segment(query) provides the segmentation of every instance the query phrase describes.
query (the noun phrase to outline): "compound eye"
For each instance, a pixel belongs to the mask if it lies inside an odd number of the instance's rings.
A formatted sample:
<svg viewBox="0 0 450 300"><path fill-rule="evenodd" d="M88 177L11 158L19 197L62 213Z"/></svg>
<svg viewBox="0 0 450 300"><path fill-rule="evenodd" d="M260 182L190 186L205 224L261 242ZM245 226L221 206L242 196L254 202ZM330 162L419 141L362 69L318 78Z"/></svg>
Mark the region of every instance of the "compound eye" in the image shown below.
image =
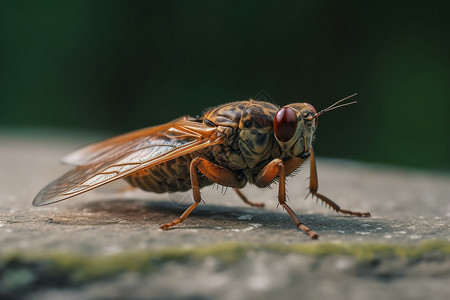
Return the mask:
<svg viewBox="0 0 450 300"><path fill-rule="evenodd" d="M277 139L281 142L286 142L290 140L295 134L297 126L297 117L293 109L286 107L282 107L276 114L274 120L274 133Z"/></svg>

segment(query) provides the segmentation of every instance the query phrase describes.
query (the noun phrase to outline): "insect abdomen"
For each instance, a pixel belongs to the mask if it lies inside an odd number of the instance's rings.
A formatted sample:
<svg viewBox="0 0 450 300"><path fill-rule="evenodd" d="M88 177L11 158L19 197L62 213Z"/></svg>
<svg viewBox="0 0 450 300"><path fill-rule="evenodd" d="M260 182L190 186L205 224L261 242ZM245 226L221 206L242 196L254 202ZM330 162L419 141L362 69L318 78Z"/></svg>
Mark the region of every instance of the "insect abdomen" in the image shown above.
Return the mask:
<svg viewBox="0 0 450 300"><path fill-rule="evenodd" d="M143 190L158 193L186 191L191 189L190 172L190 163L192 159L190 155L186 155L139 171L124 178L128 183ZM199 181L201 187L212 184L210 181L200 176Z"/></svg>

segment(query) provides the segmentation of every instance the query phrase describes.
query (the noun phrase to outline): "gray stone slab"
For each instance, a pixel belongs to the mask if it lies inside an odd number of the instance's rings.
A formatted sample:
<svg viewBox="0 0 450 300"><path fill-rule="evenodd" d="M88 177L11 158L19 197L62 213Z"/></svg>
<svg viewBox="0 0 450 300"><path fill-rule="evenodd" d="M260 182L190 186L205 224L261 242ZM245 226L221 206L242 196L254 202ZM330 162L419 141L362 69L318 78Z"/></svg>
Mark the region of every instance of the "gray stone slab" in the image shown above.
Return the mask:
<svg viewBox="0 0 450 300"><path fill-rule="evenodd" d="M9 296L18 293L31 299L88 299L122 297L139 298L209 298L226 299L245 298L272 299L277 296L332 297L338 299L370 299L374 297L409 299L422 299L431 293L439 300L449 295L450 257L446 251L450 238L450 175L318 158L319 190L344 208L372 212L372 218L361 218L339 215L306 196L309 175L307 165L294 177L289 178L287 185L290 204L301 220L321 235L319 241L314 241L297 229L288 214L277 206L277 185L271 189L245 188L244 192L251 200L265 203L265 209L248 208L231 190L224 191L221 187L206 187L202 193L204 201L185 222L172 230L162 231L158 226L178 217L192 200L190 193L155 194L138 191L120 191L126 184L112 184L57 204L37 208L30 205L36 193L44 186L70 168L57 163L61 157L92 139L37 135L33 136L8 135L2 134L0 140L0 253L4 256L0 265L0 295ZM243 249L233 263L228 263L213 253L200 259L182 261L165 259L154 269L143 272L120 270L111 278L107 276L76 284L71 281L53 285L48 280L41 284L35 277L43 273L30 271L23 259L14 265L7 258L12 253L21 257L37 255L37 261L45 261L46 254L66 254L72 257L109 257L137 252L181 250L209 249L215 245L237 245ZM366 260L338 252L327 255L318 253L306 254L301 251L270 250L268 245L312 245L313 252L331 245L357 247L372 245L395 247L414 247L435 240L444 243L436 257L426 251L419 256L409 255L377 256Z"/></svg>

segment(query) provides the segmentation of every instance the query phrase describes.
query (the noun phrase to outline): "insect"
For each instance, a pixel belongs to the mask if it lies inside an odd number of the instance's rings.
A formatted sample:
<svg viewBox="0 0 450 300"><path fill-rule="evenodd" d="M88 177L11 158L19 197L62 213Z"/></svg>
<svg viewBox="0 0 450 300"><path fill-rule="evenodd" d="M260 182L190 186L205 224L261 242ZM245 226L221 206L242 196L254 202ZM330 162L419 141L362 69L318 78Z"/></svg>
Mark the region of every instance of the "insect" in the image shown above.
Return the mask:
<svg viewBox="0 0 450 300"><path fill-rule="evenodd" d="M310 175L309 192L338 212L355 216L370 217L370 212L363 213L342 209L334 202L318 192L318 180L312 143L319 116L326 112L355 102L342 103L356 94L342 99L318 113L310 103L295 103L280 107L270 103L253 100L229 103L207 110L202 117L185 116L165 124L139 130L102 141L82 148L63 158L63 162L76 166L42 189L33 201L33 205L38 206L50 204L76 196L123 177L130 185L152 192L159 193L192 190L194 201L179 218L160 227L166 230L184 221L201 201L200 188L215 183L234 189L243 201L252 206L263 206L249 201L240 190L248 183L263 188L278 180L278 201L291 217L297 226L314 239L318 238L318 234L302 223L286 202L285 178L299 168L305 160L310 159Z"/></svg>

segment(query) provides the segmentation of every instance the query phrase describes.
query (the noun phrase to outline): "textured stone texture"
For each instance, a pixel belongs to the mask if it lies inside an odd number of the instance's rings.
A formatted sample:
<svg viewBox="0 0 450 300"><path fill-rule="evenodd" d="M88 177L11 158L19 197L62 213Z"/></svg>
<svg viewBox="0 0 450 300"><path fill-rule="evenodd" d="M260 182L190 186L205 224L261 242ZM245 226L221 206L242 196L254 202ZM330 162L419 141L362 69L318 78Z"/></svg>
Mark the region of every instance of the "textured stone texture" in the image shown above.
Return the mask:
<svg viewBox="0 0 450 300"><path fill-rule="evenodd" d="M172 297L192 299L212 298L225 299L247 298L272 299L276 296L332 297L336 299L370 299L376 297L403 299L445 299L450 293L450 256L446 251L450 238L450 175L438 174L318 158L319 190L344 208L372 212L372 218L361 218L339 215L310 199L305 200L308 174L307 166L288 181L289 203L302 220L320 235L319 241L314 241L297 229L287 213L277 206L277 189L259 189L249 186L243 191L252 200L266 203L264 209L249 208L229 189L224 193L222 187L206 187L202 193L204 201L185 222L173 230L161 231L159 225L175 219L192 200L189 194L154 194L137 191L121 191L125 184L112 184L57 204L36 208L31 205L34 196L41 188L69 168L58 163L60 157L92 140L88 138L63 138L59 136L26 136L1 134L0 142L0 296L11 297L19 295L32 299L88 299L121 297L142 298L163 298ZM70 279L59 282L43 271L41 263L54 260L52 255L99 258L123 254L132 264L134 252L164 251L205 248L221 245L241 245L244 249L230 262L211 252L204 256L185 260L165 257L144 271L116 270L113 277L104 275L81 281ZM258 245L323 245L324 249L330 245L387 245L391 247L416 246L435 239L445 244L437 253L422 252L417 256L388 255L380 254L368 259L333 252L320 254L315 246L311 254L286 251L271 251L263 246L258 251ZM28 265L24 257L38 255ZM50 279L40 278L45 273ZM13 254L20 258L10 259Z"/></svg>

